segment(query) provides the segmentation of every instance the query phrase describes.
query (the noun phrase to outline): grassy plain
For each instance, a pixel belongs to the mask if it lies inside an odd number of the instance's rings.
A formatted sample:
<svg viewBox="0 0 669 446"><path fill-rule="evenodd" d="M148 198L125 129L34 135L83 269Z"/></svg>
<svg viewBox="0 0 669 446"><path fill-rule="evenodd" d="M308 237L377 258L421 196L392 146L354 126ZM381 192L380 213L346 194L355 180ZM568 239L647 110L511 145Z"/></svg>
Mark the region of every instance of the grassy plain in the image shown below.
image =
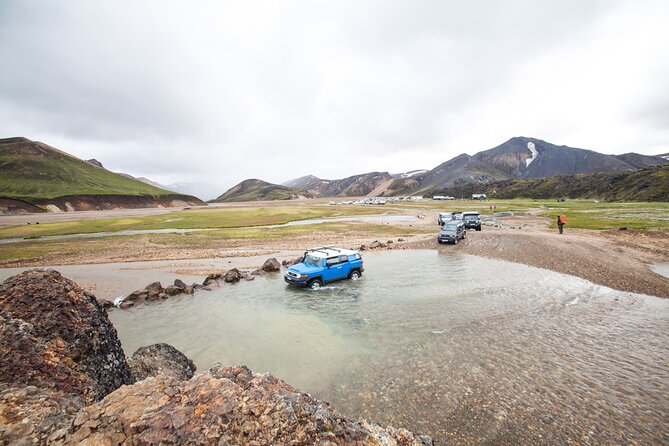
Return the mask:
<svg viewBox="0 0 669 446"><path fill-rule="evenodd" d="M326 204L285 202L270 206L250 204L243 206L175 211L167 214L138 217L129 217L14 226L0 229L0 238L34 238L53 235L86 234L132 230L189 229L222 229L241 228L281 224L298 220L380 214L422 214L431 220L438 211L477 211L483 214L510 212L516 215L530 214L546 218L552 222L559 214L567 214L569 227L585 229L613 229L624 227L632 229L669 230L669 203L601 203L585 200L569 200L565 201L512 199L508 200L492 200L480 202L468 200L445 201L398 202L381 206L357 205L344 205L330 206ZM220 231L208 231L208 236L215 236ZM269 232L263 228L263 234Z"/></svg>

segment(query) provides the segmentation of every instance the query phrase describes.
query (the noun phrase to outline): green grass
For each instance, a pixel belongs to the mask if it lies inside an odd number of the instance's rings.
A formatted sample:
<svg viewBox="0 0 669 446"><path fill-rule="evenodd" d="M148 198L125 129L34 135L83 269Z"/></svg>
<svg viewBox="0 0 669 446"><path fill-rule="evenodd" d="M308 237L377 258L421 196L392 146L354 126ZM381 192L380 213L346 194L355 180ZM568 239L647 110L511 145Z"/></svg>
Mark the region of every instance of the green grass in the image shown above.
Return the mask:
<svg viewBox="0 0 669 446"><path fill-rule="evenodd" d="M54 223L35 225L23 225L0 229L0 238L22 238L53 235L81 234L103 232L112 232L126 230L183 229L232 228L281 224L292 221L316 218L336 217L375 214L382 213L388 210L377 207L349 206L328 206L324 205L304 206L286 204L286 206L231 208L220 208L180 211L154 216Z"/></svg>
<svg viewBox="0 0 669 446"><path fill-rule="evenodd" d="M510 199L508 200L491 200L480 202L469 200L443 201L430 201L413 203L407 202L402 202L389 206L396 209L410 209L418 213L422 211L432 212L461 210L466 211L477 211L483 214L491 214L495 212L512 212L516 214L523 214L531 211L552 221L556 219L559 214L567 215L568 227L599 230L626 227L632 229L661 230L669 230L669 202L656 202L646 203L642 202L604 203L591 200L567 200L563 202L549 199Z"/></svg>
<svg viewBox="0 0 669 446"><path fill-rule="evenodd" d="M32 238L53 235L82 234L128 230L179 229L230 229L279 224L306 219L363 215L386 213L406 213L425 214L427 218L436 217L438 211L478 211L483 214L490 214L494 212L512 212L517 215L529 212L546 218L552 222L561 213L567 214L568 227L588 229L612 229L623 227L634 229L669 230L669 203L601 203L585 200L569 200L562 202L551 200L534 200L514 199L482 202L468 200L449 202L437 202L429 201L413 203L405 202L383 206L345 206L309 205L289 203L264 207L251 207L218 208L178 211L166 214L143 217L113 218L102 220L67 222L17 226L0 229L0 238ZM268 232L282 234L297 231L296 227L274 229L256 228L264 234ZM251 229L236 231L235 236L244 237L244 233L253 234ZM216 236L220 231L205 231L204 236ZM315 225L307 225L298 230L309 230ZM393 226L380 224L380 228Z"/></svg>
<svg viewBox="0 0 669 446"><path fill-rule="evenodd" d="M25 140L17 142L0 144L0 195L11 198L17 198L30 202L36 199L54 198L63 196L88 194L97 195L148 195L156 197L174 193L114 173L94 166L86 162L39 143Z"/></svg>

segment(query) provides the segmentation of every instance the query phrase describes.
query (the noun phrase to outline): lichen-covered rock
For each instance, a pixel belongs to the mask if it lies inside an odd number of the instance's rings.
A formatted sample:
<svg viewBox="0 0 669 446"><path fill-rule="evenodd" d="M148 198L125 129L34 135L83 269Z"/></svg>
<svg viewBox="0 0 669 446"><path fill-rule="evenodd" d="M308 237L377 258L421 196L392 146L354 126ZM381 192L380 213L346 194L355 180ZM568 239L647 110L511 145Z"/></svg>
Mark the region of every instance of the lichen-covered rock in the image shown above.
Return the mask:
<svg viewBox="0 0 669 446"><path fill-rule="evenodd" d="M4 384L0 386L0 445L10 444L25 445L46 445L50 436L62 436L69 427L74 416L84 405L83 400L78 396L57 391L42 389L32 386L19 385L15 386L9 386Z"/></svg>
<svg viewBox="0 0 669 446"><path fill-rule="evenodd" d="M131 383L131 375L115 329L109 320L106 312L99 304L94 296L80 288L77 284L52 270L31 270L7 279L0 287L0 382L14 385L19 384L30 385L77 395L87 402L97 401L123 384Z"/></svg>
<svg viewBox="0 0 669 446"><path fill-rule="evenodd" d="M264 263L261 268L263 272L275 272L280 271L281 265L276 258L268 258Z"/></svg>
<svg viewBox="0 0 669 446"><path fill-rule="evenodd" d="M254 374L245 367L224 368L219 366L187 381L179 381L166 376L151 377L133 385L120 388L98 403L81 410L72 423L72 427L66 436L56 439L57 444L77 445L81 444L134 445L181 444L200 445L223 444L275 445L408 445L424 446L431 444L430 438L417 436L403 429L383 428L363 420L352 420L338 413L326 402L322 402L296 390L282 381L268 374L262 375Z"/></svg>
<svg viewBox="0 0 669 446"><path fill-rule="evenodd" d="M140 381L148 377L157 376L166 376L174 378L178 380L186 380L192 378L196 369L194 363L178 350L170 345L161 343L139 348L128 361L134 381Z"/></svg>

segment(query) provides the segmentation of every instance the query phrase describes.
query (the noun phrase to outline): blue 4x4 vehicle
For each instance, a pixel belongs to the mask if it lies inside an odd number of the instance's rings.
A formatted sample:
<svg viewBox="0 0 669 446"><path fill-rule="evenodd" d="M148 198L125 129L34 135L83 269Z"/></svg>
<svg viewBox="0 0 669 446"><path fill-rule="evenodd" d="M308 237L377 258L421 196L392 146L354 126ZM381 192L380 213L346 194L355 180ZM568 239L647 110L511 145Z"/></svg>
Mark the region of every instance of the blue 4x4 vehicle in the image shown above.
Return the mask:
<svg viewBox="0 0 669 446"><path fill-rule="evenodd" d="M284 280L289 284L314 289L318 289L326 283L342 279L349 278L353 280L360 278L364 270L363 261L359 253L355 251L330 247L323 247L307 250L301 263L291 266L284 276Z"/></svg>

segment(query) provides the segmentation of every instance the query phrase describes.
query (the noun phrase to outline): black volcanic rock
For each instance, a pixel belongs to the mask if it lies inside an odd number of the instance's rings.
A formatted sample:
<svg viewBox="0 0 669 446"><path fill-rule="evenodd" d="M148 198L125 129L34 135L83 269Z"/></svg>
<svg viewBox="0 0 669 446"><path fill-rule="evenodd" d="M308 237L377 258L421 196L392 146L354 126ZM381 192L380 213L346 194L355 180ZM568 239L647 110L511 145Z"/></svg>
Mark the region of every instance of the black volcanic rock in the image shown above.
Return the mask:
<svg viewBox="0 0 669 446"><path fill-rule="evenodd" d="M186 380L192 378L196 370L196 367L193 362L177 349L168 344L160 343L139 348L128 361L134 381L140 381L148 377L157 376L167 376L179 380Z"/></svg>
<svg viewBox="0 0 669 446"><path fill-rule="evenodd" d="M93 295L85 291L72 281L63 277L55 270L31 270L7 279L0 287L0 379L2 383L30 385L77 395L87 402L97 401L121 385L131 383L131 375L115 329L109 320L107 314Z"/></svg>

